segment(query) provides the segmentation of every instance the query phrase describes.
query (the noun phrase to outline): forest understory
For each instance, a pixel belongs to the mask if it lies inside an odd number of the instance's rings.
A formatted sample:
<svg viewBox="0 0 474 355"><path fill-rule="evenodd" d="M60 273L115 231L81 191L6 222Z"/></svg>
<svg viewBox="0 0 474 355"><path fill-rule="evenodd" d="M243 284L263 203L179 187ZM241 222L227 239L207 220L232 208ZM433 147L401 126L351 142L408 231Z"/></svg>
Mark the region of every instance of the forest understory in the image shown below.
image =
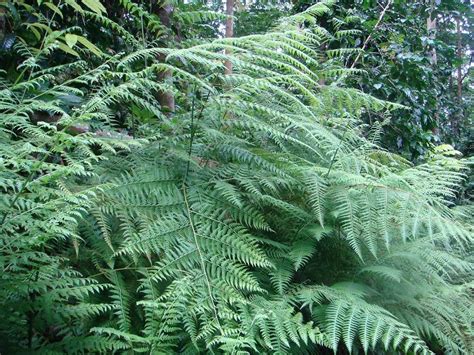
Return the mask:
<svg viewBox="0 0 474 355"><path fill-rule="evenodd" d="M0 0L0 354L473 354L474 344L473 216L472 5L465 0L296 0L290 1L71 0Z"/></svg>

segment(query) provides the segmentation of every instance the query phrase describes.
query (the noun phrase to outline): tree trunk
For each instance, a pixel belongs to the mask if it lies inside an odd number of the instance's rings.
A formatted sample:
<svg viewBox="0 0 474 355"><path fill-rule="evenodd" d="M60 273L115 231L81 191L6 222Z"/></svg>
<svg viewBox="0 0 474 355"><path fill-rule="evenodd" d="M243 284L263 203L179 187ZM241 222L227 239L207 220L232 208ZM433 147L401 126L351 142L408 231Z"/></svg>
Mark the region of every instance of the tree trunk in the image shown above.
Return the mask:
<svg viewBox="0 0 474 355"><path fill-rule="evenodd" d="M457 97L460 102L462 98L462 57L463 53L462 48L462 37L461 22L459 18L456 19L457 35L457 54L459 62L457 69Z"/></svg>
<svg viewBox="0 0 474 355"><path fill-rule="evenodd" d="M437 20L435 16L433 19L433 13L435 9L435 5L433 0L432 0L430 6L429 15L427 19L427 29L428 35L431 40L436 40ZM432 65L436 65L437 63L437 56L436 49L434 46L431 48L430 59Z"/></svg>
<svg viewBox="0 0 474 355"><path fill-rule="evenodd" d="M161 107L165 110L165 114L170 115L175 111L175 100L174 95L170 92L161 92L158 96L158 100L160 103ZM165 26L171 31L171 16L175 8L170 4L165 4L158 9L158 13L161 23ZM172 77L172 72L168 70L160 74L158 78L161 82L171 81ZM158 58L159 61L164 62L166 55L159 55ZM167 38L168 41L172 39L172 35L171 37Z"/></svg>
<svg viewBox="0 0 474 355"><path fill-rule="evenodd" d="M460 130L460 123L463 114L462 109L462 84L463 80L462 73L462 58L463 54L462 45L462 38L461 19L456 17L457 44L457 55L459 62L456 72L457 72L457 94L458 108L458 112L454 119L453 124L453 132L455 136L459 136Z"/></svg>
<svg viewBox="0 0 474 355"><path fill-rule="evenodd" d="M234 4L234 0L226 0L226 11L227 19L226 17L225 36L227 38L232 38L233 36L233 24ZM225 62L225 74L232 74L232 65L231 61L227 60ZM230 52L226 50L226 54L230 54Z"/></svg>
<svg viewBox="0 0 474 355"><path fill-rule="evenodd" d="M1 7L0 8L0 41L2 41L5 35L5 29L6 25L5 18L5 8ZM6 0L0 0L0 3L5 3Z"/></svg>
<svg viewBox="0 0 474 355"><path fill-rule="evenodd" d="M437 23L436 15L434 14L435 10L435 4L434 0L431 0L429 12L427 20L427 34L429 38L433 41L436 39ZM439 135L439 129L440 125L439 118L439 104L436 98L434 117L435 125L432 129L432 133L435 135ZM433 68L437 66L437 55L436 48L433 44L429 53L431 65Z"/></svg>

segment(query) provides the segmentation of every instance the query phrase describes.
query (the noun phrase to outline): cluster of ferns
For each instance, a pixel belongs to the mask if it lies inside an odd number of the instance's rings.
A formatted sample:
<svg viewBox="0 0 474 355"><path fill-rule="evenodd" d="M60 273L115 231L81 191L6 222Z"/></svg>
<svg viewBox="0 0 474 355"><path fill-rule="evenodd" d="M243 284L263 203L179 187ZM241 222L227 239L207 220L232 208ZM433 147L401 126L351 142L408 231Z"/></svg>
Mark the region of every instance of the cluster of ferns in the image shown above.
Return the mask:
<svg viewBox="0 0 474 355"><path fill-rule="evenodd" d="M449 146L439 146L418 166L378 146L382 125L365 126L361 117L375 111L380 116L408 108L376 99L348 86L346 79L362 73L344 66L346 59L359 51L345 48L325 50L324 44L354 33L345 29L333 35L317 25L317 16L330 10L328 0L288 18L266 34L208 41L175 49L148 46L108 57L97 65L84 61L44 68L40 62L55 53L55 42L36 53L20 42L16 49L24 58L19 67L29 73L14 83L0 72L0 224L0 353L19 353L149 353L307 354L336 352L428 354L443 351L448 354L466 354L473 349L472 318L472 208L452 205L468 167ZM160 92L171 92L177 103L174 113L163 111L157 98ZM126 112L127 130L117 129L116 108ZM96 14L92 18L117 31L127 31ZM37 111L56 116L57 120L31 120ZM224 61L233 63L233 73L224 76ZM157 80L164 72L172 74L170 81ZM87 125L87 132L73 132L77 125ZM66 100L72 96L81 98L72 105ZM66 72L69 80L56 80Z"/></svg>

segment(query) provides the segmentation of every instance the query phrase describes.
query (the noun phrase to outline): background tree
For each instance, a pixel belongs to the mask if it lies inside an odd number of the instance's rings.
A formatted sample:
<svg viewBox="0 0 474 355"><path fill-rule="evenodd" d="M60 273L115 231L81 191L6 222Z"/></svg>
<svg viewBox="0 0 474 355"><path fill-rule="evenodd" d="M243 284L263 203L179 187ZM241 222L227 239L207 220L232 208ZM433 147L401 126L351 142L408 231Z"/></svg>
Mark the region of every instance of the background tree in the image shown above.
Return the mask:
<svg viewBox="0 0 474 355"><path fill-rule="evenodd" d="M356 67L366 70L366 74L360 77L358 84L364 92L405 105L409 110L396 112L384 129L383 144L392 150L402 152L411 159L423 156L431 145L443 141L452 143L468 155L472 153L472 134L471 89L469 83L473 37L471 4L467 1L393 1L389 6L379 27L373 30L381 12L388 2L360 1L339 1L334 14L338 18L327 17L327 28L349 28L361 31L359 36L345 46L351 47L361 46L367 37L372 36L362 60ZM311 3L302 1L295 4L295 11L303 9ZM367 122L373 123L378 117L367 117ZM463 126L462 130L457 129L457 125ZM351 65L350 57L346 64ZM437 58L433 62L434 52ZM458 22L460 31L456 30Z"/></svg>

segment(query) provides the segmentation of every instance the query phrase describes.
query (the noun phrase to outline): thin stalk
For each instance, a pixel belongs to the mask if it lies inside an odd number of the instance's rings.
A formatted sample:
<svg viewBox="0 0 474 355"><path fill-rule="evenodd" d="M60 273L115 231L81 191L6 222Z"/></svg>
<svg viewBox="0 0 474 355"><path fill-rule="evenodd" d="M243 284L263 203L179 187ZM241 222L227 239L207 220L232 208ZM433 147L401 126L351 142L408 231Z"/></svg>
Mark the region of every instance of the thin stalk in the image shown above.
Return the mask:
<svg viewBox="0 0 474 355"><path fill-rule="evenodd" d="M215 318L222 335L223 330L218 317L217 309L214 298L212 292L211 283L205 267L205 262L203 254L198 241L197 234L191 215L191 211L188 200L187 195L186 187L183 183L183 192L184 200L187 212L188 222L189 220L190 225L197 251L199 255L201 267L206 283L207 287Z"/></svg>
<svg viewBox="0 0 474 355"><path fill-rule="evenodd" d="M192 153L192 148L194 140L194 134L195 98L195 90L192 101L191 114L191 132L190 143L188 153L188 159L187 166L182 186L184 200L186 209L186 213L191 229L193 236L194 242L199 256L201 269L204 276L207 288L214 314L216 320L222 335L223 330L218 317L217 307L214 298L212 294L212 289L210 279L205 267L205 261L203 253L199 244L197 233L194 223L192 219L192 214L187 195L186 182L188 176L190 165L190 161ZM205 106L203 105L198 115L197 119L199 119L201 116ZM206 100L207 101L209 94L209 92Z"/></svg>
<svg viewBox="0 0 474 355"><path fill-rule="evenodd" d="M378 28L382 21L383 17L384 17L386 12L392 3L392 0L389 0L384 8L381 13L372 31L366 39L363 44L362 49L358 54L351 66L350 68L353 69L357 63L360 58L361 55L365 49L372 37L372 36Z"/></svg>

